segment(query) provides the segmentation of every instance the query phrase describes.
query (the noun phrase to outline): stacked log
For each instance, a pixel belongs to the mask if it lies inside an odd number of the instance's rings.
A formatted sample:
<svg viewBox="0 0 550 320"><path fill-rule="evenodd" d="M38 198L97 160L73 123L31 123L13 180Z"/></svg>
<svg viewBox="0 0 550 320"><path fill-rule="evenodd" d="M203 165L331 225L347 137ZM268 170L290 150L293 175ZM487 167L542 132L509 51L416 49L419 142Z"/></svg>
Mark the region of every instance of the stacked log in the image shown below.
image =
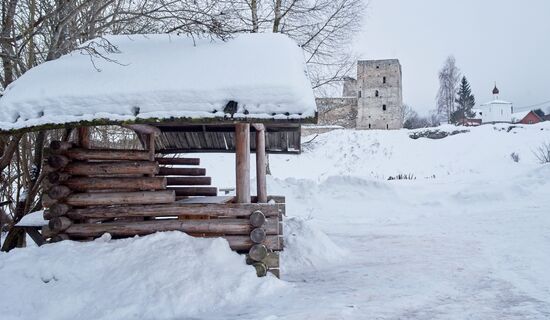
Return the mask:
<svg viewBox="0 0 550 320"><path fill-rule="evenodd" d="M71 227L97 221L92 219L71 217L67 214L75 209L89 208L93 207L98 210L109 210L110 206L131 205L137 206L175 203L175 192L171 190L166 190L167 182L165 177L154 177L159 171L159 163L150 160L150 156L147 151L139 150L123 150L89 149L78 148L71 142L53 141L50 146L51 155L46 159L52 170L47 177L47 188L41 202L46 209L43 216L50 221L47 230L42 230L51 240L57 241L72 237L65 230Z"/></svg>
<svg viewBox="0 0 550 320"><path fill-rule="evenodd" d="M161 157L156 157L155 160L161 165L158 174L167 178L167 189L175 191L177 201L191 197L198 196L217 196L218 191L216 187L211 187L211 178L206 176L206 171L204 168L180 167L183 165L190 165L194 166L200 164L200 158L183 158Z"/></svg>
<svg viewBox="0 0 550 320"><path fill-rule="evenodd" d="M145 235L161 231L181 231L194 236L207 237L222 237L226 239L231 249L246 255L248 263L254 266L258 276L264 276L269 272L279 276L279 251L283 250L282 233L282 216L285 211L284 197L267 197L267 203L258 203L254 196L249 203L198 203L192 204L176 202L177 199L198 196L217 196L217 189L211 186L211 178L205 176L205 169L173 166L190 165L200 165L200 160L193 158L156 158L147 151L133 150L83 149L71 143L55 141L50 146L51 154L48 158L48 163L52 170L47 177L47 187L41 202L45 208L44 217L50 222L41 233L52 242L67 240L90 240L109 232L114 238L120 238Z"/></svg>

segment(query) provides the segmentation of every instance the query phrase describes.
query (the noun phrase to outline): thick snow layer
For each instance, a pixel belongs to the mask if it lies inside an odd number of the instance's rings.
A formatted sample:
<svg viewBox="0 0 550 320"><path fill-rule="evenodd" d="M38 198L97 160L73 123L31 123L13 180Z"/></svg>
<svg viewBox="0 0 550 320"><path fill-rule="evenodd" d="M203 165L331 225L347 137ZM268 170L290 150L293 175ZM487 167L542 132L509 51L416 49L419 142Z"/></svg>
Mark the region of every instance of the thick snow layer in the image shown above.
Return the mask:
<svg viewBox="0 0 550 320"><path fill-rule="evenodd" d="M318 232L324 233L331 242L345 251L343 256L336 255L327 264L322 256L313 258L320 263L312 267L306 263L290 259L295 253L283 253L293 267L283 273L283 279L294 284L294 289L280 299L263 303L254 310L239 308L226 308L223 317L227 319L522 319L547 319L550 314L550 259L549 216L550 166L540 164L533 153L544 142L550 142L550 122L533 125L518 125L511 129L509 125L485 125L439 140L409 138L410 131L365 131L341 130L319 135L310 143L304 145L304 153L298 156L270 155L270 165L273 176L268 179L268 193L286 196L287 213L292 217L285 226L286 241L291 240L292 221L304 221ZM225 163L228 169L234 165L232 155L201 155L201 162L213 175L215 185L234 186L233 177L221 174ZM400 173L415 175L415 180L386 180ZM301 235L304 254L315 245ZM510 155L513 151L519 155L519 162L515 162ZM446 126L439 130L453 131L461 128ZM339 250L330 249L324 251L332 253Z"/></svg>
<svg viewBox="0 0 550 320"><path fill-rule="evenodd" d="M6 89L0 101L0 130L6 130L52 123L62 123L98 119L125 120L175 117L196 118L231 117L222 111L230 99L239 103L234 118L252 118L299 119L315 116L316 107L310 83L307 76L303 53L292 40L282 34L241 34L230 40L192 39L184 36L166 35L109 36L104 38L117 48L118 52L106 52L104 47L97 46L102 40L93 40L86 45L92 45L108 59L93 57L78 50L53 61L48 62L31 69Z"/></svg>
<svg viewBox="0 0 550 320"><path fill-rule="evenodd" d="M222 307L246 303L252 299L262 299L289 286L272 276L257 278L252 267L245 265L243 257L231 251L224 239L205 239L193 238L179 232L166 232L140 238L110 241L108 235L93 242L83 243L69 241L38 247L22 249L0 254L0 286L2 290L0 305L0 315L3 320L24 319L181 319L205 312L213 312Z"/></svg>
<svg viewBox="0 0 550 320"><path fill-rule="evenodd" d="M48 221L44 220L43 216L44 210L39 210L41 211L36 211L28 214L23 217L16 225L19 226L38 227L43 226L48 224Z"/></svg>
<svg viewBox="0 0 550 320"><path fill-rule="evenodd" d="M268 193L285 195L287 216L284 226L286 249L282 256L282 282L272 278L256 279L252 271L220 240L198 240L172 234L98 243L61 243L37 249L19 249L0 256L0 287L9 289L0 291L0 313L3 319L53 318L58 319L77 317L82 320L99 318L186 319L442 319L548 319L550 312L550 238L547 233L550 228L550 165L540 164L533 153L544 142L550 142L550 122L534 125L485 125L439 140L409 138L410 131L364 131L340 130L307 138L303 155L270 155L271 175L268 180ZM203 154L200 161L213 176L213 185L234 187L234 155ZM386 180L400 173L413 174L414 180ZM453 131L461 128L445 126L439 130ZM519 155L518 163L509 155L513 152ZM58 302L64 307L53 308L51 303ZM107 255L107 260L97 259L99 254Z"/></svg>

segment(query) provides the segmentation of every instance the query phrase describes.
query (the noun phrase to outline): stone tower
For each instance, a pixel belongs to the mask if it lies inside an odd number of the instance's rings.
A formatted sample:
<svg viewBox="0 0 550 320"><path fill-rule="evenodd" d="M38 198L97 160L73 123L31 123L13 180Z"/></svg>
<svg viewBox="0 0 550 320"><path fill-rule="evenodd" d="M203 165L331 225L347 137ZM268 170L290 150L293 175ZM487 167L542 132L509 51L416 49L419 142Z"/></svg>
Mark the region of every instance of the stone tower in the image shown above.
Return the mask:
<svg viewBox="0 0 550 320"><path fill-rule="evenodd" d="M398 59L392 59L388 60L374 60L358 61L357 66L357 90L358 106L356 124L356 129L399 129L403 127L402 92L402 75L401 66Z"/></svg>

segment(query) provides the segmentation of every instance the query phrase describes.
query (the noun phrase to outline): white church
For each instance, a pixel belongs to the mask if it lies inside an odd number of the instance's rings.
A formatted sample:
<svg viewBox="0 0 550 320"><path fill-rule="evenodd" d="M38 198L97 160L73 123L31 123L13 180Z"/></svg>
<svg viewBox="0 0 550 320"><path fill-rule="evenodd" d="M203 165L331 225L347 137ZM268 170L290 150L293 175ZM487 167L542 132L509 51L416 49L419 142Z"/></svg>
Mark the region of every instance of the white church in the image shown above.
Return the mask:
<svg viewBox="0 0 550 320"><path fill-rule="evenodd" d="M493 91L494 100L481 105L476 112L481 116L482 123L491 123L504 122L509 123L513 122L513 106L511 102L504 101L499 99L499 90L495 84Z"/></svg>

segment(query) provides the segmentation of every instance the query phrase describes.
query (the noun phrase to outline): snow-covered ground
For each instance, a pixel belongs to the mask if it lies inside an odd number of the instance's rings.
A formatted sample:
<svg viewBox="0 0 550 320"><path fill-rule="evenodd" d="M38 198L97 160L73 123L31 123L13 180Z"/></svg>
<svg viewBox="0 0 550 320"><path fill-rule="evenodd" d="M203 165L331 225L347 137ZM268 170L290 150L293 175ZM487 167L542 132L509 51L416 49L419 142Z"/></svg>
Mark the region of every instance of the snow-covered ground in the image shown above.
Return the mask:
<svg viewBox="0 0 550 320"><path fill-rule="evenodd" d="M221 240L194 239L176 232L120 241L99 240L94 243L79 244L68 242L37 248L18 249L0 256L0 314L3 319L51 318L55 319L279 319L550 319L550 165L539 164L533 153L543 142L550 142L550 123L508 129L505 125L483 126L439 140L409 139L410 131L364 131L342 130L305 138L304 153L299 156L270 155L272 175L268 182L269 194L286 195L288 217L285 223L286 247L282 260L282 281L271 277L259 279ZM234 164L232 155L202 155L203 163L219 187L234 186L233 177L226 174ZM399 174L414 176L414 180L387 180ZM511 153L519 154L519 163L512 160Z"/></svg>

